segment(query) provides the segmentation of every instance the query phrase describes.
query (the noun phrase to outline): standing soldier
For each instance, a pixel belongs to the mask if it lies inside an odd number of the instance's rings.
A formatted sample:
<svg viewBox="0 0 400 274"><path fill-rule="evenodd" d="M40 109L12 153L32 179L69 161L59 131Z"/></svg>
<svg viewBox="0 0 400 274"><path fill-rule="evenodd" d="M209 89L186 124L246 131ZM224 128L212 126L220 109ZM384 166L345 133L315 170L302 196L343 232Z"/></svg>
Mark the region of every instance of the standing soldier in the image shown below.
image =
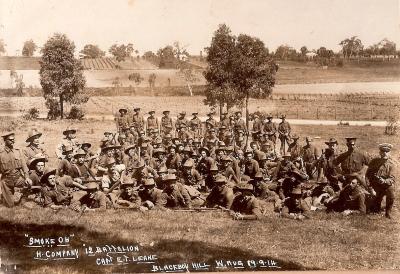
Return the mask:
<svg viewBox="0 0 400 274"><path fill-rule="evenodd" d="M225 112L222 112L221 115L219 125L219 127L225 126L227 129L230 128L230 120L228 116L226 115L229 113Z"/></svg>
<svg viewBox="0 0 400 274"><path fill-rule="evenodd" d="M198 118L198 114L199 113L195 112L191 114L193 115L193 117L190 121L190 127L194 133L194 134L196 137L200 137L202 134L202 123L200 119Z"/></svg>
<svg viewBox="0 0 400 274"><path fill-rule="evenodd" d="M154 116L155 112L156 111L152 110L147 113L150 115L147 119L146 128L148 137L152 132L152 131L156 129L158 131L159 126L158 119Z"/></svg>
<svg viewBox="0 0 400 274"><path fill-rule="evenodd" d="M185 110L184 112L183 110L180 114L179 112L179 116L175 123L176 131L180 131L178 130L180 129L182 124L188 125L189 123L187 119L185 118L186 114Z"/></svg>
<svg viewBox="0 0 400 274"><path fill-rule="evenodd" d="M163 115L164 115L161 119L161 126L160 130L162 135L163 136L168 133L171 133L170 129L173 129L173 121L171 117L169 116L170 112L169 110L165 110L164 112L163 110Z"/></svg>
<svg viewBox="0 0 400 274"><path fill-rule="evenodd" d="M145 123L143 115L140 113L141 109L142 108L136 107L138 108L134 108L134 112L135 112L132 117L132 124L136 126L137 131L140 131L144 129L144 123Z"/></svg>
<svg viewBox="0 0 400 274"><path fill-rule="evenodd" d="M217 122L214 118L213 115L214 117L214 112L211 112L206 115L209 117L206 121L206 123L210 124L210 126L211 124L213 128L216 128L218 123Z"/></svg>
<svg viewBox="0 0 400 274"><path fill-rule="evenodd" d="M263 130L264 134L266 134L273 143L274 144L274 148L275 150L276 142L276 136L277 128L276 124L272 121L273 117L271 114L268 114L266 118L267 118L268 121L264 123Z"/></svg>
<svg viewBox="0 0 400 274"><path fill-rule="evenodd" d="M118 132L119 134L124 133L129 130L128 118L126 114L127 114L127 109L123 108L122 108L120 109L119 110L120 116L115 118L117 119L116 120Z"/></svg>
<svg viewBox="0 0 400 274"><path fill-rule="evenodd" d="M380 157L375 158L370 161L366 174L366 178L373 189L376 193L376 197L373 206L373 211L380 212L382 200L385 195L386 197L386 206L385 215L387 218L391 218L391 211L393 206L395 194L394 191L395 178L394 173L394 165L390 157L390 152L393 146L385 143L379 145Z"/></svg>
<svg viewBox="0 0 400 274"><path fill-rule="evenodd" d="M334 165L338 166L340 165L342 171L342 175L346 178L351 174L356 173L360 175L360 184L367 190L368 188L362 174L365 169L364 167L368 166L369 162L369 159L365 153L355 148L355 142L357 138L353 137L346 137L347 145L348 150L345 152L340 154L333 162Z"/></svg>
<svg viewBox="0 0 400 274"><path fill-rule="evenodd" d="M263 124L261 120L257 114L253 114L253 120L254 118L252 129L253 134L260 132L262 132L263 128Z"/></svg>
<svg viewBox="0 0 400 274"><path fill-rule="evenodd" d="M299 137L297 134L293 134L292 138L292 143L290 143L290 144L287 151L290 152L291 156L291 158L293 161L299 159L301 156L301 152L302 148L298 142Z"/></svg>
<svg viewBox="0 0 400 274"><path fill-rule="evenodd" d="M280 150L281 155L283 155L286 151L286 142L289 146L289 142L291 130L290 124L285 120L286 118L286 116L285 115L281 115L280 119L282 120L280 124L278 126L278 130L279 138L281 143Z"/></svg>
<svg viewBox="0 0 400 274"><path fill-rule="evenodd" d="M310 179L314 177L313 175L317 173L315 171L316 165L316 161L321 157L319 156L317 148L313 145L312 144L312 138L309 136L305 137L306 145L302 147L301 154L301 156L304 162L306 172Z"/></svg>
<svg viewBox="0 0 400 274"><path fill-rule="evenodd" d="M235 112L236 118L235 126L237 130L243 130L243 131L247 136L248 132L245 121L244 120L242 117L242 113L241 111L237 111Z"/></svg>
<svg viewBox="0 0 400 274"><path fill-rule="evenodd" d="M23 187L32 185L32 182L29 177L28 170L25 159L22 152L18 149L14 147L15 139L15 134L11 132L3 133L2 137L4 141L4 148L0 152L0 184L1 196L4 204L8 207L13 207L15 203L19 201L19 199L15 199L14 195L15 187L21 188Z"/></svg>
<svg viewBox="0 0 400 274"><path fill-rule="evenodd" d="M48 156L44 149L40 146L40 138L43 134L39 132L35 129L34 129L29 132L28 137L25 142L29 144L28 145L23 151L25 158L28 160L35 157L35 156L39 154L43 156L45 156L46 160L48 160Z"/></svg>

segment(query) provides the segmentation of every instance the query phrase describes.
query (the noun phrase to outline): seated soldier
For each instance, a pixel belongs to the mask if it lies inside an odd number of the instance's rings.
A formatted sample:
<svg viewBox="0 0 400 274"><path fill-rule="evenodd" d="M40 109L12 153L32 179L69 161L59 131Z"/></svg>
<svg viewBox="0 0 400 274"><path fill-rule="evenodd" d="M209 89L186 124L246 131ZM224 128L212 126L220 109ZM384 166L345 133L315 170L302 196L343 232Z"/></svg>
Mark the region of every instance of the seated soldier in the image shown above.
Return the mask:
<svg viewBox="0 0 400 274"><path fill-rule="evenodd" d="M332 211L342 212L346 216L352 214L366 214L369 208L369 204L372 200L369 196L368 192L359 184L362 180L358 174L352 174L347 176L349 183L340 191L338 196L326 202L325 205L327 208L327 212Z"/></svg>
<svg viewBox="0 0 400 274"><path fill-rule="evenodd" d="M236 195L232 203L231 209L234 213L233 218L237 220L256 220L261 218L262 214L259 202L253 193L254 188L251 184L243 183L235 187L235 190L241 192L237 195Z"/></svg>
<svg viewBox="0 0 400 274"><path fill-rule="evenodd" d="M219 170L216 164L213 164L210 169L208 174L207 175L205 179L205 184L207 191L211 190L215 185L215 179L217 174L219 174Z"/></svg>
<svg viewBox="0 0 400 274"><path fill-rule="evenodd" d="M37 157L32 158L29 160L28 160L29 176L32 182L32 186L40 186L40 180L44 173L45 167L46 158L38 155Z"/></svg>
<svg viewBox="0 0 400 274"><path fill-rule="evenodd" d="M182 184L177 182L177 177L173 174L169 174L164 177L165 188L163 191L167 200L166 207L171 208L192 208L191 197L189 193L186 188Z"/></svg>
<svg viewBox="0 0 400 274"><path fill-rule="evenodd" d="M57 174L61 177L65 175L71 176L72 169L72 165L73 151L74 151L72 146L69 145L65 145L62 154L64 156L63 159L61 159L58 165Z"/></svg>
<svg viewBox="0 0 400 274"><path fill-rule="evenodd" d="M300 187L297 187L293 189L292 190L289 197L284 201L282 207L280 211L282 217L300 220L302 220L309 217L308 213L310 210L309 206L306 204L302 198L302 191Z"/></svg>
<svg viewBox="0 0 400 274"><path fill-rule="evenodd" d="M85 142L81 144L81 148L85 153L85 162L88 167L93 170L94 166L94 160L97 159L99 155L91 151L90 149L92 145L90 143L86 142Z"/></svg>
<svg viewBox="0 0 400 274"><path fill-rule="evenodd" d="M208 175L211 167L212 166L214 165L215 161L214 159L210 157L210 153L208 149L204 147L203 147L199 149L200 159L199 157L198 163L196 168L199 172L200 174L204 176Z"/></svg>
<svg viewBox="0 0 400 274"><path fill-rule="evenodd" d="M42 176L41 181L42 186L41 190L43 205L45 207L49 207L53 209L58 209L69 205L72 197L70 189L60 183L56 179L56 169L48 171Z"/></svg>
<svg viewBox="0 0 400 274"><path fill-rule="evenodd" d="M139 157L136 151L136 145L133 144L126 147L124 150L125 155L123 159L123 162L126 168L125 167L125 171L126 175L131 176L133 173L133 166L139 159Z"/></svg>
<svg viewBox="0 0 400 274"><path fill-rule="evenodd" d="M92 180L90 179L95 179L94 174L90 168L86 165L85 161L86 153L81 149L79 149L74 155L75 162L71 167L71 172L70 174L73 179L79 183L82 184L83 181Z"/></svg>
<svg viewBox="0 0 400 274"><path fill-rule="evenodd" d="M233 189L227 185L228 182L226 177L222 175L217 175L215 181L215 185L212 189L209 195L207 196L205 204L206 207L215 207L229 209L231 207L234 197Z"/></svg>
<svg viewBox="0 0 400 274"><path fill-rule="evenodd" d="M205 185L205 183L199 172L195 169L194 168L194 161L191 159L189 159L184 163L183 168L182 175L180 179L181 183L188 186L191 186L198 190L204 189Z"/></svg>
<svg viewBox="0 0 400 274"><path fill-rule="evenodd" d="M254 189L254 193L253 191L255 197L260 200L264 200L270 202L275 202L279 197L277 193L275 192L277 189L277 184L270 182L268 183L264 181L263 173L259 172L255 175L254 179L249 181L249 183L253 185Z"/></svg>
<svg viewBox="0 0 400 274"><path fill-rule="evenodd" d="M142 206L142 201L139 194L139 187L135 186L135 182L132 180L128 180L120 185L120 191L117 197L114 207L119 208L127 208L135 210L146 211L147 209L148 208Z"/></svg>
<svg viewBox="0 0 400 274"><path fill-rule="evenodd" d="M240 183L240 179L236 176L236 172L233 170L232 166L232 162L233 162L232 158L228 156L224 156L222 160L223 160L223 164L220 171L222 175L224 175L227 179L228 183L231 183L232 185ZM232 183L233 181L233 184Z"/></svg>
<svg viewBox="0 0 400 274"><path fill-rule="evenodd" d="M257 161L253 159L253 152L251 151L246 151L244 155L245 156L244 163L244 175L248 176L249 177L247 178L254 179L255 174L259 172L260 171L258 162Z"/></svg>
<svg viewBox="0 0 400 274"><path fill-rule="evenodd" d="M146 166L145 161L142 159L141 159L134 164L133 167L134 173L133 171L132 178L134 179L139 183L137 184L142 185L146 179L147 179L151 176L153 176L152 173L153 170Z"/></svg>
<svg viewBox="0 0 400 274"><path fill-rule="evenodd" d="M84 212L89 211L104 211L106 210L108 205L110 206L110 202L107 198L105 194L99 190L98 184L94 182L93 182L86 184L86 194L82 196L77 199L72 198L74 199L71 201L71 208L76 211L80 211Z"/></svg>
<svg viewBox="0 0 400 274"><path fill-rule="evenodd" d="M152 179L147 179L146 181L145 179L143 186L139 191L139 195L142 201L143 205L149 209L165 209L165 206L167 202L166 196L161 189L157 188L154 180Z"/></svg>

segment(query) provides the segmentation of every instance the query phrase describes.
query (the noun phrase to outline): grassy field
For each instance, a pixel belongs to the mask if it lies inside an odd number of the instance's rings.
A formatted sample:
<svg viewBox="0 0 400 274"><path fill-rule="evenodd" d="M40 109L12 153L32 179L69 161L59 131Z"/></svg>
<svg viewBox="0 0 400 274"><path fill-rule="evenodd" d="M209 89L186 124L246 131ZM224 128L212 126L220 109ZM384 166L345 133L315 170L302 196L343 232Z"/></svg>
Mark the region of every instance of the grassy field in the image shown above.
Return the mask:
<svg viewBox="0 0 400 274"><path fill-rule="evenodd" d="M141 244L140 255L157 254L159 259L157 264L191 262L206 262L215 266L214 260L241 260L264 259L276 260L283 269L328 269L332 270L377 269L400 269L399 230L399 193L397 190L393 219L389 220L375 214L365 217L344 217L339 214L326 214L322 212L316 212L311 219L301 222L292 220L280 219L272 213L272 206L269 214L262 220L253 222L233 221L225 213L148 212L144 214L124 211L110 211L105 214L93 213L81 215L71 211L32 210L23 208L7 209L0 206L0 252L3 262L16 263L19 270L33 271L35 273L65 273L81 273L84 268L88 273L97 272L139 272L144 271L139 265L131 264L124 266L96 266L94 257L84 257L72 262L63 262L62 266L56 261L46 261L46 263L31 259L33 255L33 250L22 246L27 242L25 234L46 237L74 234L73 246L111 244L117 245ZM359 138L357 143L360 148L373 155L377 154L377 144L384 142L394 143L393 157L397 167L396 174L398 179L400 137L382 135L382 128L370 127L312 126L295 126L292 130L303 136L308 135L321 137L314 142L318 148L322 148L325 140L334 135L340 141L340 149L344 148L344 137L351 135ZM61 131L72 123L68 121L26 121L3 116L0 120L0 131L12 130L16 132L17 146L21 147L30 129L35 128L44 133L42 138L50 156L49 166L56 166L54 150L62 137ZM83 141L90 141L96 148L104 130L114 128L113 121L88 120L73 123L78 130L77 137Z"/></svg>
<svg viewBox="0 0 400 274"><path fill-rule="evenodd" d="M398 96L386 95L354 95L274 95L272 99L251 99L249 105L250 112L260 111L273 113L276 117L283 112L289 118L295 119L346 120L386 120L390 117L399 117L400 105L400 99ZM203 105L204 96L146 96L129 94L130 90L122 90L128 96L92 96L84 107L86 113L90 116L108 116L118 111L119 107L125 107L132 110L134 105L140 107L146 112L152 109L156 110L157 115L161 115L162 110L167 109L171 111L171 114L174 118L182 110L190 113L197 111L200 116L204 116L209 112L209 108ZM33 106L39 109L42 116L46 116L47 110L44 105L45 101L42 97L0 97L0 114L13 115L20 115ZM111 95L113 89L94 91L90 94L96 94L103 93ZM176 94L185 94L186 89L170 89ZM152 93L150 90L142 90L134 94ZM160 95L157 88L153 94ZM200 91L195 88L195 92Z"/></svg>
<svg viewBox="0 0 400 274"><path fill-rule="evenodd" d="M390 62L359 63L347 63L342 67L330 67L326 69L317 66L313 63L301 63L295 62L279 61L280 68L277 74L276 81L276 85L291 84L332 83L367 82L375 82L400 81L400 67L397 59ZM107 58L103 60L93 60L85 59L82 61L86 69L84 73L87 80L87 87L112 87L114 79L118 77L121 85L125 87L136 86L136 84L128 79L129 73L140 73L144 80L137 86L142 87L148 87L148 76L152 73L156 74L156 87L178 86L182 86L186 85L185 81L177 74L177 70L169 69L159 69L152 64L142 59L131 58L118 64L113 58ZM40 87L38 71L40 69L39 58L35 57L30 58L4 57L0 57L0 88L11 88L11 81L9 75L9 69L17 70L18 75L24 75L24 82L27 87ZM193 85L203 85L205 80L202 74L202 68L195 71L198 81ZM195 65L204 68L205 63L197 63ZM116 64L122 69L115 69Z"/></svg>

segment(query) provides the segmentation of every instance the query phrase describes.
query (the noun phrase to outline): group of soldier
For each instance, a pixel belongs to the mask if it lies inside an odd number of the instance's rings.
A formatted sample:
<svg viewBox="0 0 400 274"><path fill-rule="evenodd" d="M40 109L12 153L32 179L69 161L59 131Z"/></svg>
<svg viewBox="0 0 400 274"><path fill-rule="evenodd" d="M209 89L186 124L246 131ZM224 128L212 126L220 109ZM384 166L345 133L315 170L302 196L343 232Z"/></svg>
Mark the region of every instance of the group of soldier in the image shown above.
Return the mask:
<svg viewBox="0 0 400 274"><path fill-rule="evenodd" d="M72 128L64 129L62 142L56 147L57 169L48 169L49 154L41 142L42 133L33 128L26 139L27 146L21 150L15 147L15 135L12 131L2 134L4 145L0 153L0 169L1 203L6 206L24 205L31 207L49 207L56 210L67 207L80 212L105 210L109 208L137 210L178 210L201 211L216 210L227 211L236 219L259 219L272 211L283 217L301 220L312 216L311 211L320 210L341 212L345 215L356 214L379 213L385 196L385 216L391 218L395 188L394 165L390 157L392 145L385 143L378 146L380 156L372 159L357 147L355 137L346 138L347 151L338 151L339 142L334 138L325 141L326 147L321 151L314 146L312 137L306 136L303 144L300 137L292 131L284 115L279 117L282 121L277 125L270 114L263 118L253 113L251 129L247 127L240 111L230 115L222 112L218 122L214 117L216 113L210 112L206 121L202 122L196 113L192 113L192 118L188 119L185 112L180 113L176 120L170 117L170 111L166 110L159 122L154 110L149 111L146 120L140 108L134 108L134 112L121 108L116 119L116 130L105 131L98 145L79 141L79 130ZM277 152L278 139L280 146Z"/></svg>

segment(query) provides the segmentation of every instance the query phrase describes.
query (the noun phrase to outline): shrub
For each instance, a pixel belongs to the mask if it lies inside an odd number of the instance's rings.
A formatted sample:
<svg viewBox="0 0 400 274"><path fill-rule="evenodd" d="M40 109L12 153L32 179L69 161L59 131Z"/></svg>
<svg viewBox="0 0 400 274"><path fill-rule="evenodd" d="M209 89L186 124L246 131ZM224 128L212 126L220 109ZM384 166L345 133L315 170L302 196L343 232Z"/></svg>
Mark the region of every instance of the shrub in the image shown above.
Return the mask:
<svg viewBox="0 0 400 274"><path fill-rule="evenodd" d="M29 109L23 116L24 119L29 120L34 120L38 119L39 115L39 110L35 107L33 107Z"/></svg>
<svg viewBox="0 0 400 274"><path fill-rule="evenodd" d="M83 110L79 107L74 105L75 106L72 106L69 113L67 117L67 119L80 120L82 120L84 118L85 114Z"/></svg>
<svg viewBox="0 0 400 274"><path fill-rule="evenodd" d="M395 117L389 117L387 124L385 128L385 134L388 135L397 135L398 132L400 127L399 123Z"/></svg>

